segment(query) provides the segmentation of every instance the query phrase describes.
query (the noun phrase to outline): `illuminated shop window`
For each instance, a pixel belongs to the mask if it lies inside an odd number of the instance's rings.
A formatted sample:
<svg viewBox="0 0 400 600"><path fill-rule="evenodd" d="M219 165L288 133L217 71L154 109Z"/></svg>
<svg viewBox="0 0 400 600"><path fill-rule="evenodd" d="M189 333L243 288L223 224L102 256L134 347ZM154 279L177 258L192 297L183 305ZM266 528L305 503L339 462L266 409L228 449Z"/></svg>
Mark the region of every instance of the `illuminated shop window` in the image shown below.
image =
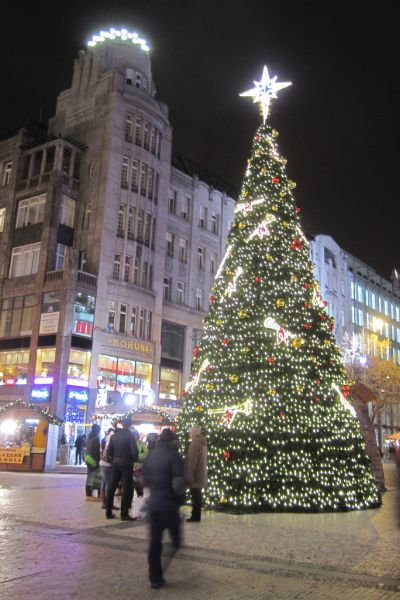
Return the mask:
<svg viewBox="0 0 400 600"><path fill-rule="evenodd" d="M92 337L94 320L95 304L95 297L82 292L78 292L76 298L74 308L73 333L85 337Z"/></svg>
<svg viewBox="0 0 400 600"><path fill-rule="evenodd" d="M126 395L134 395L127 401L132 405L142 405L144 397L150 396L151 385L152 369L152 364L132 360L125 358L119 358L107 355L99 355L98 361L97 378L97 405L118 402Z"/></svg>
<svg viewBox="0 0 400 600"><path fill-rule="evenodd" d="M160 393L159 395L161 399L165 399L176 400L180 398L181 392L181 387L182 373L178 370L173 369L161 368L160 381Z"/></svg>
<svg viewBox="0 0 400 600"><path fill-rule="evenodd" d="M35 374L36 376L43 377L54 376L55 372L55 364L56 348L54 347L52 348L40 348L37 350L37 354Z"/></svg>
<svg viewBox="0 0 400 600"><path fill-rule="evenodd" d="M21 351L17 350L5 352L0 352L0 385L26 384L27 380L29 361L29 350Z"/></svg>
<svg viewBox="0 0 400 600"><path fill-rule="evenodd" d="M82 351L75 349L71 348L70 351L68 367L68 377L85 381L88 381L89 377L90 364L91 358L91 352L86 351Z"/></svg>

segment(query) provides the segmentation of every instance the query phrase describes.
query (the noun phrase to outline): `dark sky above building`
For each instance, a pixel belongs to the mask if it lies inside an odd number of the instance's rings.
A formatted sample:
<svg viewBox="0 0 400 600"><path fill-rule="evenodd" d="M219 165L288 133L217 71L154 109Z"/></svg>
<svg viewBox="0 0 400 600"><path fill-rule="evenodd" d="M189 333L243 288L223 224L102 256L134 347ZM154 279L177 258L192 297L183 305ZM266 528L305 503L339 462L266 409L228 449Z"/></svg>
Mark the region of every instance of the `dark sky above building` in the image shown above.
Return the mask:
<svg viewBox="0 0 400 600"><path fill-rule="evenodd" d="M400 106L398 33L400 12L398 0L363 1L281 0L247 0L243 2L220 0L138 0L43 2L8 4L2 15L0 130L7 130L18 126L30 118L47 118L53 114L57 93L70 86L73 61L92 34L112 26L124 26L143 35L151 47L152 69L159 97L170 106L170 120L174 130L174 150L182 152L226 180L239 187L244 173L254 133L260 121L256 106L249 99L239 98L239 93L253 87L253 80L260 80L264 63L282 81L291 80L293 85L282 92L273 105L271 123L280 133L279 150L288 160L288 175L297 182L296 199L302 210L303 229L310 234L330 234L342 247L387 276L395 265L400 266L399 227L400 167L398 110Z"/></svg>

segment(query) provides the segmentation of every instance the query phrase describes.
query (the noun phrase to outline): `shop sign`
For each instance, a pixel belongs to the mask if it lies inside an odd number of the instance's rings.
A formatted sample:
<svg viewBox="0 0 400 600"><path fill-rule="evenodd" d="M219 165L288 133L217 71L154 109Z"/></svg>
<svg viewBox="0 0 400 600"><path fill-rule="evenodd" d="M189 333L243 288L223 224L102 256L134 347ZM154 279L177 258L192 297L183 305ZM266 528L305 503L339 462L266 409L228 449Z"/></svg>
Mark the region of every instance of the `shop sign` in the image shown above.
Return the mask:
<svg viewBox="0 0 400 600"><path fill-rule="evenodd" d="M153 422L161 423L163 420L162 416L157 414L149 413L133 413L132 415L131 413L132 421L146 422L150 422L155 423Z"/></svg>
<svg viewBox="0 0 400 600"><path fill-rule="evenodd" d="M57 333L58 329L59 317L60 312L48 312L41 314L39 334L44 334Z"/></svg>
<svg viewBox="0 0 400 600"><path fill-rule="evenodd" d="M50 401L51 393L51 387L49 386L41 386L39 387L32 387L30 395L30 398L32 402L41 402L45 403Z"/></svg>
<svg viewBox="0 0 400 600"><path fill-rule="evenodd" d="M25 450L24 448L10 448L0 447L0 463L6 463L21 464L23 461Z"/></svg>
<svg viewBox="0 0 400 600"><path fill-rule="evenodd" d="M77 388L78 389L70 388L69 388L67 392L67 402L74 402L80 404L87 404L89 401L89 394L87 389Z"/></svg>
<svg viewBox="0 0 400 600"><path fill-rule="evenodd" d="M118 348L126 350L130 350L138 352L145 354L153 354L154 350L152 344L138 340L129 340L122 338L114 337L110 337L105 339L105 345L111 346L115 348Z"/></svg>

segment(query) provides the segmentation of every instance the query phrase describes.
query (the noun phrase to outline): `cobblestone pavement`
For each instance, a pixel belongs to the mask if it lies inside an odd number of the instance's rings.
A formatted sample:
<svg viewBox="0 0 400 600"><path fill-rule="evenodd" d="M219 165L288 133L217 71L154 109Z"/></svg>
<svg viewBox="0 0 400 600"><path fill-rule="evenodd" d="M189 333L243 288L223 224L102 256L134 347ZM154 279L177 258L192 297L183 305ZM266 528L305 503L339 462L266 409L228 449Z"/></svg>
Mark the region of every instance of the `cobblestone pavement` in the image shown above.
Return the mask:
<svg viewBox="0 0 400 600"><path fill-rule="evenodd" d="M32 474L0 473L0 587L2 600L76 599L91 600L99 597L117 600L141 599L236 600L308 600L383 600L400 599L400 496L398 467L389 463L385 468L387 490L381 509L337 514L262 514L239 516L205 511L201 524L184 524L184 545L167 571L167 586L159 590L149 590L147 578L147 528L145 522L123 523L118 520L107 521L98 503L87 503L84 499L84 476L65 474Z"/></svg>

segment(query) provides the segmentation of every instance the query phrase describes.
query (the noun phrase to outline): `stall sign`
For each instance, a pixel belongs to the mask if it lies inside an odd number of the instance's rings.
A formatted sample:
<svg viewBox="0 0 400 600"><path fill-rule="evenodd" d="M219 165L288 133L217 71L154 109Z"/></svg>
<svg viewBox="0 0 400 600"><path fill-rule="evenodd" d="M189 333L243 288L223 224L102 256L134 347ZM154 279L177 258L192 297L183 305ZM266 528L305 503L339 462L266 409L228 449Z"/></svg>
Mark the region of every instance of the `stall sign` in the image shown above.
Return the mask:
<svg viewBox="0 0 400 600"><path fill-rule="evenodd" d="M25 452L24 448L10 448L0 447L0 463L5 463L22 464Z"/></svg>
<svg viewBox="0 0 400 600"><path fill-rule="evenodd" d="M160 424L163 420L162 416L157 414L149 413L133 413L131 416L133 421L148 422L154 423L156 422L160 422Z"/></svg>
<svg viewBox="0 0 400 600"><path fill-rule="evenodd" d="M81 388L68 388L67 395L67 402L74 402L80 404L87 404L89 401L89 394L87 389Z"/></svg>
<svg viewBox="0 0 400 600"><path fill-rule="evenodd" d="M35 386L31 388L30 398L32 402L40 402L45 403L50 401L51 395L51 386Z"/></svg>

